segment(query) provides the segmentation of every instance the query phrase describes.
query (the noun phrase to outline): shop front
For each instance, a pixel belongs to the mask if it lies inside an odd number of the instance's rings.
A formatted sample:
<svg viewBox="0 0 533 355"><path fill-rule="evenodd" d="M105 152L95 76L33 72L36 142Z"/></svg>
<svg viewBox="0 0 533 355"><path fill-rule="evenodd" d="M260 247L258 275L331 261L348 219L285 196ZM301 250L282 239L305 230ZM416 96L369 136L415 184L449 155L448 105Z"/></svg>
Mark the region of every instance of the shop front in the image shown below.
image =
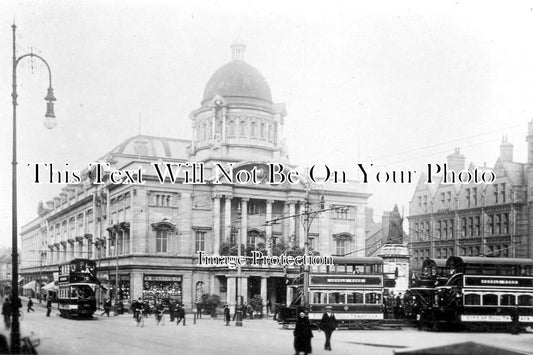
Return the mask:
<svg viewBox="0 0 533 355"><path fill-rule="evenodd" d="M155 306L155 304L160 302L163 303L164 307L168 307L169 303L172 302L176 304L182 304L182 275L144 275L143 280L143 300L148 302L151 308Z"/></svg>

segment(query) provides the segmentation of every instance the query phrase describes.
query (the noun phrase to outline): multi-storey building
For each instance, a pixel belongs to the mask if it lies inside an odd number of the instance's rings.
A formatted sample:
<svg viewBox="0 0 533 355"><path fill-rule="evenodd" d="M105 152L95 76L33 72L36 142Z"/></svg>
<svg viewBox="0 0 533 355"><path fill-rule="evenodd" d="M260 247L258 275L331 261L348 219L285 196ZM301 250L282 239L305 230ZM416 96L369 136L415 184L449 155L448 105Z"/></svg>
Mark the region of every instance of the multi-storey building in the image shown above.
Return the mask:
<svg viewBox="0 0 533 355"><path fill-rule="evenodd" d="M216 294L231 305L235 302L237 291L245 300L259 294L264 301L285 302L285 269L278 267L261 267L243 266L240 279L235 268L199 266L198 252L203 251L209 255L226 253L240 240L249 249L263 250L266 255L282 247L303 247L307 237L310 246L324 255L343 254L365 255L365 209L368 197L362 185L357 183L316 185L307 183L291 184L265 184L215 183L214 170L217 162L227 169L233 163L235 171L265 167L268 162L283 163L286 169L294 167L288 158L282 129L286 118L285 105L273 103L269 85L257 70L242 59L244 45L232 45L234 59L216 71L208 81L200 107L191 113L193 140L139 135L126 140L96 161L110 164L110 168L102 172L103 184L96 184L98 169L84 171L82 183L66 185L57 196L39 207L39 217L22 227L21 273L27 281L36 278L40 271L50 279L59 264L74 258L90 258L98 260L98 277L113 290L118 282L120 297L132 299L163 291L175 296L189 308L205 293ZM203 169L185 165L173 182L168 176L161 184L156 167L164 171L165 164L192 163L203 163ZM108 178L111 171L129 171L136 180L140 168L144 184L112 184ZM315 214L307 234L297 216L308 209L317 210L319 202L325 202L324 209L335 208ZM205 179L205 183L184 183L185 171L190 179ZM273 224L265 222L285 216L293 216ZM264 177L264 171L259 169L259 178ZM38 258L43 254L43 266Z"/></svg>
<svg viewBox="0 0 533 355"><path fill-rule="evenodd" d="M425 258L446 258L453 255L466 256L526 257L531 258L533 254L530 226L531 217L530 206L533 200L533 120L529 125L527 140L529 145L529 154L528 163L520 163L513 161L513 145L504 137L500 146L500 154L491 170L495 173L495 179L491 184L477 183L459 184L443 183L442 175L433 177L434 184L427 184L427 176L422 176L410 202L409 225L411 268L415 270L420 269L422 262ZM465 158L457 148L447 159L448 170L458 172L465 169ZM477 169L478 174L489 169L487 166L477 167L471 164L466 169L472 173Z"/></svg>

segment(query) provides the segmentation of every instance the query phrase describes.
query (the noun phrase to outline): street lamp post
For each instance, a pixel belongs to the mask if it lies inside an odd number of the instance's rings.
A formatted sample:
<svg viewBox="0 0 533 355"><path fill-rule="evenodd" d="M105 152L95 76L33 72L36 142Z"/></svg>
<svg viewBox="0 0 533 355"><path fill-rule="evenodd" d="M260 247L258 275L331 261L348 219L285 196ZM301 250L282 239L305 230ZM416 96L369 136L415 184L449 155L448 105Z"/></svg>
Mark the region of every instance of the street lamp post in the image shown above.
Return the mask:
<svg viewBox="0 0 533 355"><path fill-rule="evenodd" d="M11 338L11 353L20 353L20 335L19 312L18 306L20 305L20 300L18 294L18 251L17 200L17 169L16 130L17 85L16 67L22 58L33 57L40 59L47 67L49 74L49 85L47 94L45 98L47 102L47 110L45 116L44 123L47 128L51 129L55 127L56 123L54 111L54 102L56 99L53 94L51 72L49 65L43 58L38 55L31 53L23 55L17 58L16 51L16 25L12 24L13 61L12 72L12 101L13 109L12 168L12 297L12 304L14 308L12 313Z"/></svg>

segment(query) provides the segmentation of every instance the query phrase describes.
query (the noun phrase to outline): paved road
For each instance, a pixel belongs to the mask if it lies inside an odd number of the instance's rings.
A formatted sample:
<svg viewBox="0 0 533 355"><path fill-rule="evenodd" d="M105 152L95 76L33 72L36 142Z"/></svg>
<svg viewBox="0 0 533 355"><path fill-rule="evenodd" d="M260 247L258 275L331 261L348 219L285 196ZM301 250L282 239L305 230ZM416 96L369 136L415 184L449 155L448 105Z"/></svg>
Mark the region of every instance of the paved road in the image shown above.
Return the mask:
<svg viewBox="0 0 533 355"><path fill-rule="evenodd" d="M33 330L41 340L41 344L38 348L39 354L170 354L178 352L182 354L277 354L294 354L292 344L293 338L291 330L282 329L272 320L245 320L244 327L224 326L222 320L200 319L195 326L189 316L186 326L177 326L168 322L163 326L157 326L153 318L146 319L144 328L136 327L131 315L104 317L97 316L92 320L82 320L64 319L55 314L49 318L45 317L45 309L37 305L35 313L25 313L21 325L22 335L28 335ZM333 334L333 352L323 350L324 334L315 331L313 341L313 354L384 354L391 355L395 349L403 349L409 347L430 346L472 340L484 343L528 352L533 350L533 333L516 336L505 334L470 333L438 333L422 332L412 329L386 331L338 331ZM7 335L7 331L1 331Z"/></svg>

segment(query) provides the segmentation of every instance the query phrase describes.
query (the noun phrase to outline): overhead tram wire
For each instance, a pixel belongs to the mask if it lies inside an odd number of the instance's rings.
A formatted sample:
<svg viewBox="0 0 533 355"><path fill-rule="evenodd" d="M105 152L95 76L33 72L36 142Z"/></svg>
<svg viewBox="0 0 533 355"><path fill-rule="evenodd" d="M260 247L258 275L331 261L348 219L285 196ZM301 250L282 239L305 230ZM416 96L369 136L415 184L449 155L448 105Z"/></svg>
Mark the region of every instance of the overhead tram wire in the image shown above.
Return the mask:
<svg viewBox="0 0 533 355"><path fill-rule="evenodd" d="M450 140L424 146L403 151L384 155L373 158L375 159L379 159L391 157L405 154L423 150L430 148L448 144L465 140L471 139L471 138L483 136L502 131L506 129L513 128L525 125L525 123L518 124L500 128L496 130L490 131L469 136Z"/></svg>
<svg viewBox="0 0 533 355"><path fill-rule="evenodd" d="M375 168L381 168L385 167L415 160L430 156L439 155L445 154L450 152L450 148L446 150L440 151L424 154L416 157L408 158L401 160L395 161L388 163L384 163L379 165L375 165ZM460 146L459 148L471 147L499 141L500 139L501 138L497 138L493 139ZM511 137L516 137L513 135L511 135Z"/></svg>

